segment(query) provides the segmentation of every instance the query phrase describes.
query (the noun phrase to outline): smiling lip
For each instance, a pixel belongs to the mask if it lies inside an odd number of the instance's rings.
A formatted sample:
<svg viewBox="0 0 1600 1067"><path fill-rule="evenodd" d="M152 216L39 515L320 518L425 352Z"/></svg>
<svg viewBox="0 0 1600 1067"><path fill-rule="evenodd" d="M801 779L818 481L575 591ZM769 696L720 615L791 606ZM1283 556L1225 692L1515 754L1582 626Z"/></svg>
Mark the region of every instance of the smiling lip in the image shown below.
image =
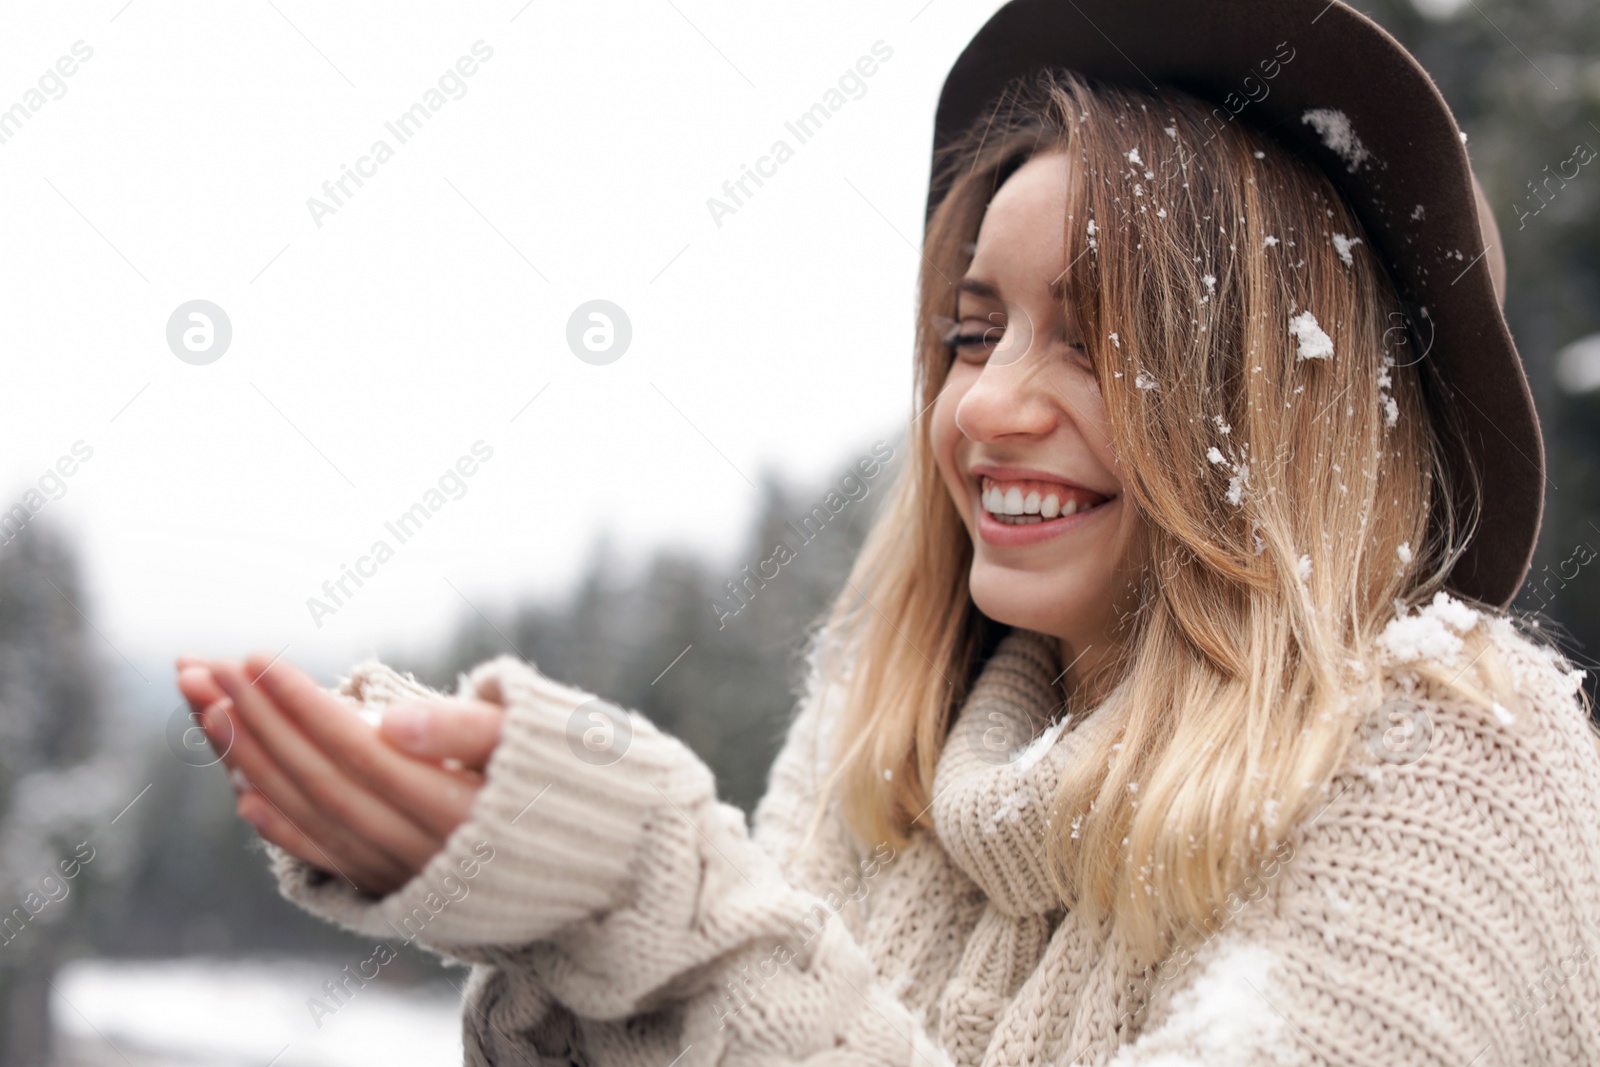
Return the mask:
<svg viewBox="0 0 1600 1067"><path fill-rule="evenodd" d="M1049 472L1029 468L976 464L968 470L974 481L974 498L977 532L982 541L993 547L1019 547L1036 544L1052 539L1093 521L1105 511L1105 506L1117 499L1116 493L1103 493ZM1023 482L1048 483L1063 487L1063 496L1085 494L1100 499L1072 514L1063 514L1058 517L1025 524L1009 524L996 519L982 503L983 482L986 478L1001 482Z"/></svg>

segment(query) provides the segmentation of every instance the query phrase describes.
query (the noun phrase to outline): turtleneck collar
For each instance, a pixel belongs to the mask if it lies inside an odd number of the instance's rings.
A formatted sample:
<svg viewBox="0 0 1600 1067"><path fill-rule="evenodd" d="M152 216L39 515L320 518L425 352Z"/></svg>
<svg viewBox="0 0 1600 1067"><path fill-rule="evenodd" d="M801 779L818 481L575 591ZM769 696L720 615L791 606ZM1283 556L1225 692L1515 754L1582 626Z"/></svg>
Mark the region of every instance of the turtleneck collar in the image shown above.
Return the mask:
<svg viewBox="0 0 1600 1067"><path fill-rule="evenodd" d="M950 732L936 768L932 814L935 832L944 849L1002 912L1015 917L1043 914L1062 905L1050 882L1045 857L1049 812L1063 768L1088 735L1084 730L1097 719L1091 711L1066 712L1058 638L1034 631L1015 629L1005 637L983 667Z"/></svg>

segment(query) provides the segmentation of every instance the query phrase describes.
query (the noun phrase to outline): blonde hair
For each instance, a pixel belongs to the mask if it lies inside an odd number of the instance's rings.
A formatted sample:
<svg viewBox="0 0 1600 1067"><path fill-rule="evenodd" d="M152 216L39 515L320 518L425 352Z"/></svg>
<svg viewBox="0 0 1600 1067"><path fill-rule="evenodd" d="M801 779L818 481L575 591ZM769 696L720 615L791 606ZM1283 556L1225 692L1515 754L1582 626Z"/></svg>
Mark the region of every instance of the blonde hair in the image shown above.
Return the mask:
<svg viewBox="0 0 1600 1067"><path fill-rule="evenodd" d="M845 692L823 804L834 798L859 838L902 846L926 815L944 735L1002 627L976 610L967 589L973 547L932 457L929 412L952 362L934 318L954 315L955 293L989 199L1008 175L1037 152L1066 151L1072 162L1065 237L1069 305L1090 347L1130 502L1146 520L1136 552L1144 578L1101 710L1117 725L1069 768L1051 811L1050 861L1064 903L1093 919L1115 922L1130 945L1158 959L1184 928L1211 928L1217 905L1317 806L1381 688L1373 642L1400 602L1417 603L1441 588L1476 519L1476 492L1454 497L1447 463L1462 459L1445 384L1435 380L1387 274L1328 176L1241 122L1218 122L1209 106L1178 90L1138 91L1045 71L1017 82L938 166L949 188L926 228L917 335L916 406L906 463L815 643L824 675ZM1464 677L1418 668L1483 707L1516 704L1506 667L1487 655ZM1332 342L1332 358L1319 358L1307 312ZM1484 651L1483 626L1469 638L1468 655Z"/></svg>

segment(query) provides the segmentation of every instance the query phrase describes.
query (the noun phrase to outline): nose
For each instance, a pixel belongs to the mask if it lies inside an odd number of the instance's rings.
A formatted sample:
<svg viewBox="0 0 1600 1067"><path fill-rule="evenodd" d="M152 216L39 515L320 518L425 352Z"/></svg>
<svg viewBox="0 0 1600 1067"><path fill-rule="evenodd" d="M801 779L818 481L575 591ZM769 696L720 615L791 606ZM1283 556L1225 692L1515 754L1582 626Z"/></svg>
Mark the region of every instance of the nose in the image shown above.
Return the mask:
<svg viewBox="0 0 1600 1067"><path fill-rule="evenodd" d="M978 376L958 403L955 413L955 424L964 435L975 441L993 441L1015 435L1046 435L1056 426L1059 409L1051 394L1040 353L1034 351L1033 339L1025 319L1010 324Z"/></svg>

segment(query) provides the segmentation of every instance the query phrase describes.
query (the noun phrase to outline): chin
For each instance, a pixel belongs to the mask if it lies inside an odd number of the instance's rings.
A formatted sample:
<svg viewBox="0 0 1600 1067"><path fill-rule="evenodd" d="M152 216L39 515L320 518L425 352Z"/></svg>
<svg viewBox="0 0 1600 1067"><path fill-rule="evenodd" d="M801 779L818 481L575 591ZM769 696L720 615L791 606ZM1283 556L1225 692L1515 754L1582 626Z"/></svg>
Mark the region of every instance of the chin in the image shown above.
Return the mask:
<svg viewBox="0 0 1600 1067"><path fill-rule="evenodd" d="M1094 581L1071 567L1047 576L1008 569L980 560L974 562L968 586L975 605L987 616L1001 623L1063 638L1080 645L1083 634L1100 630L1099 624L1113 600L1112 589L1108 583Z"/></svg>

